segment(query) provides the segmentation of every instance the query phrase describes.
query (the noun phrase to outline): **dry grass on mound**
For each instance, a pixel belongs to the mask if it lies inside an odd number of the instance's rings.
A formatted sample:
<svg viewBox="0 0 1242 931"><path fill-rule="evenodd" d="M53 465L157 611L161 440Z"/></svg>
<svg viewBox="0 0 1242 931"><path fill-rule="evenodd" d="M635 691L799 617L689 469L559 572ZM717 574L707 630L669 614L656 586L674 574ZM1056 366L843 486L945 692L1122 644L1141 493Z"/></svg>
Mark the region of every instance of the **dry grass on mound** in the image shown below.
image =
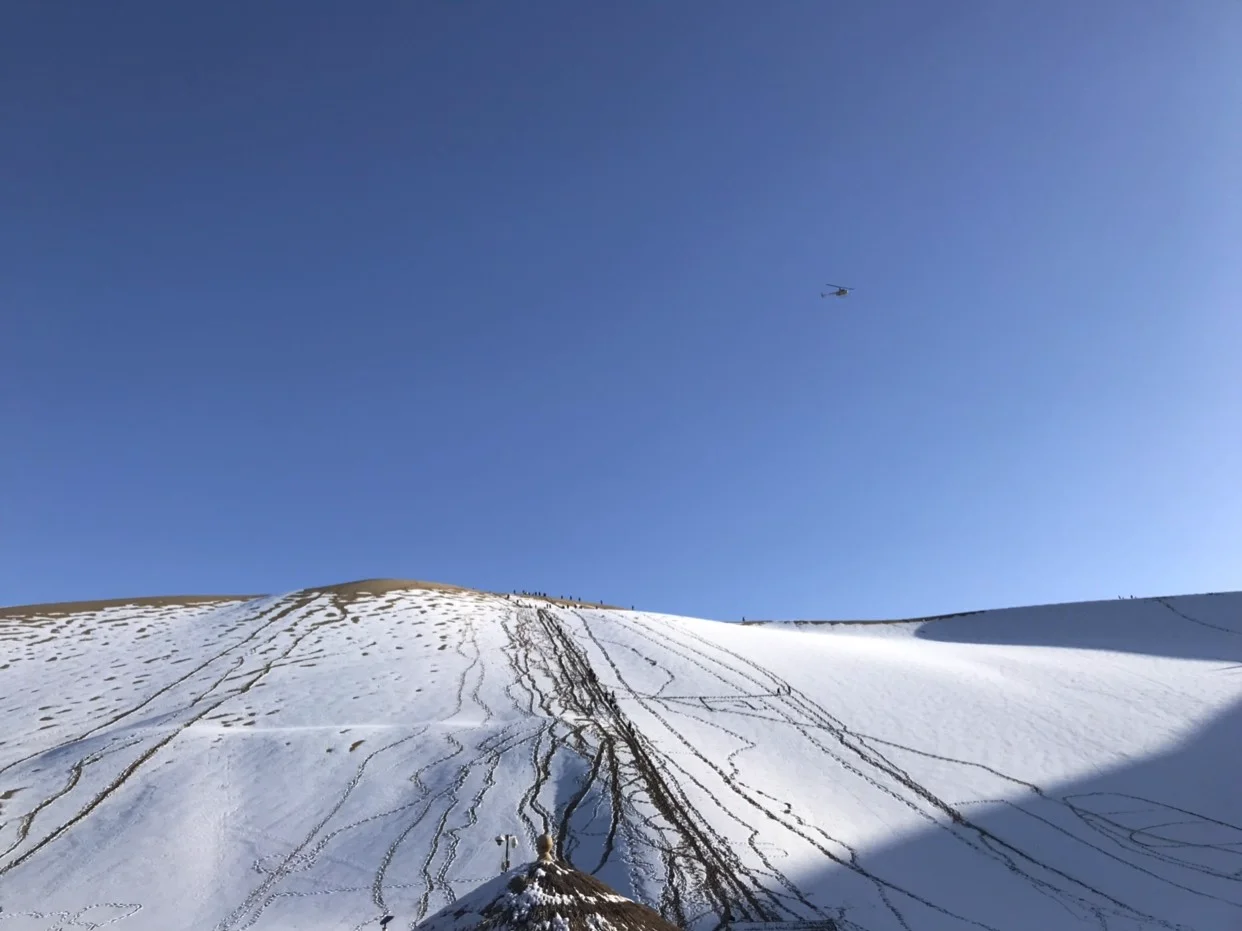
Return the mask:
<svg viewBox="0 0 1242 931"><path fill-rule="evenodd" d="M93 612L109 608L130 606L146 607L188 606L193 605L245 601L262 596L254 595L185 595L181 596L155 596L124 598L0 607L0 618L15 618L53 616Z"/></svg>
<svg viewBox="0 0 1242 931"><path fill-rule="evenodd" d="M126 598L0 607L0 618L44 617L93 612L107 608L128 606L143 607L187 606L192 605L244 601L265 596L261 595L187 595ZM499 597L515 597L531 601L541 601L569 607L624 610L607 604L531 595L509 596L503 593L493 593L456 585L407 579L365 579L351 582L311 587L302 590L307 593L330 593L350 599L369 596L377 596L399 591L418 590L469 593Z"/></svg>
<svg viewBox="0 0 1242 931"><path fill-rule="evenodd" d="M311 587L305 590L311 592L333 593L352 598L369 595L380 595L403 590L421 590L469 593L499 597L514 597L531 601L540 601L568 607L591 608L610 610L624 610L618 607L601 603L525 594L514 596L443 583L403 579L369 579L332 585Z"/></svg>
<svg viewBox="0 0 1242 931"><path fill-rule="evenodd" d="M381 595L396 591L413 590L423 590L457 592L474 592L478 590L449 584L405 579L368 579L323 586L310 586L304 591L311 592L333 593L349 597L356 597L364 595Z"/></svg>

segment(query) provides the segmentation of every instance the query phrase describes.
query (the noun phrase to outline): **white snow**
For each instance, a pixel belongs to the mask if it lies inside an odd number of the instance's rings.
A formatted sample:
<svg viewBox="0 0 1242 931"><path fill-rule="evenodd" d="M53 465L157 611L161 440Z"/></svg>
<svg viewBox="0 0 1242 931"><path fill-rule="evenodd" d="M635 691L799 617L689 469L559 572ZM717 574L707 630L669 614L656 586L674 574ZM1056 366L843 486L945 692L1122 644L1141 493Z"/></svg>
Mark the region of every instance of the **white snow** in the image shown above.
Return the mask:
<svg viewBox="0 0 1242 931"><path fill-rule="evenodd" d="M499 833L524 838L513 864L531 859L535 835L568 826L563 846L572 864L655 908L671 874L684 908L666 918L710 931L726 898L738 923L825 920L868 931L1155 929L1238 931L1242 913L1242 594L1060 605L890 624L733 624L635 612L575 609L468 592L412 590L354 598L307 592L230 604L115 608L56 617L0 619L0 931L71 929L351 929L411 926L500 873Z"/></svg>

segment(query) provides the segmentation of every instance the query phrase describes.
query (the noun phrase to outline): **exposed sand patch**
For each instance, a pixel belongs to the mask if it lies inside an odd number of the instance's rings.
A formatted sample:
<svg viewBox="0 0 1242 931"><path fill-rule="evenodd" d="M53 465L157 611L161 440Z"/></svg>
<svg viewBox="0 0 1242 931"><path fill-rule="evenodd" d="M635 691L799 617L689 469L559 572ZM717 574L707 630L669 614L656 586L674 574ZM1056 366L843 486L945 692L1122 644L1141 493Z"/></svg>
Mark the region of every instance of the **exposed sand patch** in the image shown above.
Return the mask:
<svg viewBox="0 0 1242 931"><path fill-rule="evenodd" d="M242 595L182 595L108 599L0 607L0 618L23 618L57 616L98 611L108 608L128 606L141 607L161 607L246 601L266 596L257 594ZM528 595L511 596L506 593L490 592L452 584L408 579L367 579L350 582L306 587L302 593L330 593L350 598L384 595L392 592L418 590L469 593L499 597L514 597L570 607L624 610L618 607L601 603Z"/></svg>
<svg viewBox="0 0 1242 931"><path fill-rule="evenodd" d="M328 592L353 597L361 595L381 595L396 591L413 590L437 590L455 592L471 592L477 590L451 584L405 579L367 579L357 581L321 586L311 586L304 590L308 592Z"/></svg>
<svg viewBox="0 0 1242 931"><path fill-rule="evenodd" d="M126 606L149 607L184 606L191 605L245 601L263 596L257 595L175 595L171 596L151 596L40 604L4 607L0 607L0 618L12 618L52 616L94 612L109 608Z"/></svg>

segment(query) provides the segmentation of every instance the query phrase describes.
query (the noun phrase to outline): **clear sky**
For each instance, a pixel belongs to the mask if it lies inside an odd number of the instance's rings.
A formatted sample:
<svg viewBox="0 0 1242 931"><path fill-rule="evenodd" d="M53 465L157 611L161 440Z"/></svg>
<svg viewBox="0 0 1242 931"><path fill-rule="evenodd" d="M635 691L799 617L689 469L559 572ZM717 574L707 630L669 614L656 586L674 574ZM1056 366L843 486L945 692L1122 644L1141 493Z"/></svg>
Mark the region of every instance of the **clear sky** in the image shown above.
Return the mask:
<svg viewBox="0 0 1242 931"><path fill-rule="evenodd" d="M90 2L8 3L0 17L0 603L188 592L268 592L370 576L416 577L500 590L523 588L709 617L885 617L1061 600L1242 589L1242 6L1232 0L1080 2L578 2ZM857 288L846 301L819 299L825 281Z"/></svg>

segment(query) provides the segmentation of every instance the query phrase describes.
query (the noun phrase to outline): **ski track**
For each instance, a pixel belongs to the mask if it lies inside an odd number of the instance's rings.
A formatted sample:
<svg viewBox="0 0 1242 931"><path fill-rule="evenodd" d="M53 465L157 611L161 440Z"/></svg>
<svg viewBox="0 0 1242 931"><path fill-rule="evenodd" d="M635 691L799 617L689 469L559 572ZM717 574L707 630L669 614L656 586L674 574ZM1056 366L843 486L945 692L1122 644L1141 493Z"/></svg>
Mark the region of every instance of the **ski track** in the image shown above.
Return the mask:
<svg viewBox="0 0 1242 931"><path fill-rule="evenodd" d="M69 883L57 861L159 785L159 771L210 738L216 753L231 753L249 739L280 743L302 759L331 735L349 738L350 767L332 757L322 786L251 836L250 888L215 888L214 931L286 927L325 907L329 926L362 931L392 913L409 929L495 872L493 834L517 829L528 850L539 833L552 833L560 856L584 870L629 882L628 890L689 931L714 931L734 922L846 931L965 927L1007 931L959 898L949 901L885 867L870 843L861 845L804 797L771 792L764 775L768 735L889 817L910 819L984 868L1001 871L1070 926L1115 931L1201 931L1127 901L1023 838L1054 838L1097 863L1233 911L1242 926L1242 827L1176 805L1121 792L1059 792L1023 775L851 724L841 710L710 632L710 623L565 607L534 599L418 590L367 597L314 590L238 604L119 609L0 623L0 668L57 661L56 674L81 676L93 698L63 698L68 681L28 676L29 693L0 696L0 904L0 929L143 928L153 890L134 888L131 901L27 903L16 894L28 883ZM808 864L854 877L850 902L829 901L807 877ZM1242 631L1157 599L1174 621L1231 641ZM937 785L948 771L987 781L1001 796L949 797ZM306 699L335 701L336 719L284 726L270 720L315 720ZM358 724L344 699L350 689L379 722ZM8 731L9 714L39 725L26 736ZM1010 827L992 828L998 810ZM340 694L319 694L339 680Z"/></svg>

